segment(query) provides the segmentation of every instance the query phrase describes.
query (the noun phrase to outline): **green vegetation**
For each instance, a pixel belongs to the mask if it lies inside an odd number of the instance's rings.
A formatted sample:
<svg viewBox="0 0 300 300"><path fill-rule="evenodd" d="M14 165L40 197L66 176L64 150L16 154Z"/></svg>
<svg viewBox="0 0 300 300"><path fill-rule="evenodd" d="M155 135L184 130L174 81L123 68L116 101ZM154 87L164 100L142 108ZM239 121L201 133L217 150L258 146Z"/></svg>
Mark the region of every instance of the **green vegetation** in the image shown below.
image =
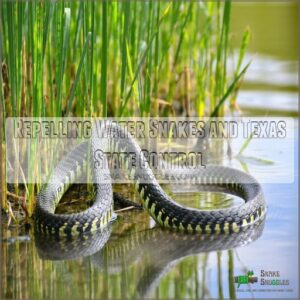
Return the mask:
<svg viewBox="0 0 300 300"><path fill-rule="evenodd" d="M5 117L34 116L56 117L69 116L160 116L175 115L220 116L224 115L224 104L231 98L232 105L241 79L247 68L241 65L249 38L248 29L241 43L240 54L233 74L227 74L228 56L230 52L230 23L231 1L221 2L152 2L124 1L119 2L73 1L34 1L24 2L2 1L0 5L1 21L0 36L2 71L0 93L2 126L5 130ZM34 187L28 186L26 194L30 215L34 204ZM6 198L2 196L2 207L7 208Z"/></svg>
<svg viewBox="0 0 300 300"><path fill-rule="evenodd" d="M104 2L44 1L19 2L3 1L1 5L1 11L2 79L3 83L2 96L3 116L71 116L133 116L161 115L165 105L167 114L174 113L171 107L173 100L189 101L188 106L200 116L212 113L231 86L239 78L242 60L249 33L245 32L236 71L232 78L227 75L227 58L230 50L229 43L230 14L231 2L220 3L140 2ZM222 116L224 109L222 104L217 113Z"/></svg>

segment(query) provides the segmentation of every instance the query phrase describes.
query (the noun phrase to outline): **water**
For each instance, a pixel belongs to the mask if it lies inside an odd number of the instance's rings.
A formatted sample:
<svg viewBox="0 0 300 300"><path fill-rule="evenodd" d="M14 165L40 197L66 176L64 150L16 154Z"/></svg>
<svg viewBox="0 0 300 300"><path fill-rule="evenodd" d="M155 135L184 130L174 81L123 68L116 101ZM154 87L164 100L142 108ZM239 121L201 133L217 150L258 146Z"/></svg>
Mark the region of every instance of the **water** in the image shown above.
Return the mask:
<svg viewBox="0 0 300 300"><path fill-rule="evenodd" d="M154 228L154 223L144 211L121 212L117 221L99 237L87 241L90 256L77 257L76 250L70 247L68 259L60 260L66 253L62 254L60 250L61 245L52 240L36 240L31 229L27 233L23 227L7 229L3 226L2 261L2 297L17 299L95 299L120 299L136 297L141 298L218 298L222 296L226 298L296 298L298 291L298 200L297 196L298 164L297 131L294 144L295 158L286 158L286 164L279 167L290 170L291 166L288 160L292 160L294 169L294 178L292 182L284 184L263 183L263 188L268 208L266 220L254 233L244 235L236 241L227 237L220 237L214 239L177 235ZM170 186L169 190L177 201L196 207L226 207L240 203L239 198L217 193L196 193L192 190ZM262 178L262 182L271 182L277 160L274 155L274 163L258 168L251 160L247 163L253 175ZM289 286L264 286L260 284L262 270L269 271L279 271L281 280L289 280ZM243 275L251 270L258 279L258 283L239 286L233 282L233 276ZM270 149L267 142L262 147L257 153L265 153ZM127 188L127 196L132 195L131 190ZM251 153L256 151L250 146ZM107 242L101 251L101 245Z"/></svg>
<svg viewBox="0 0 300 300"><path fill-rule="evenodd" d="M186 299L213 298L297 298L298 292L298 169L298 133L295 129L294 152L287 148L276 152L276 145L267 143L253 144L246 153L242 164L235 159L231 163L237 168L247 167L253 175L261 181L268 208L265 223L251 234L246 234L233 243L225 238L217 241L176 235L158 230L146 212L140 211L121 212L117 221L98 239L91 240L92 244L90 256L61 260L51 260L60 258L60 245L53 241L41 240L46 245L43 252L35 243L35 238L30 228L27 232L23 226L6 228L5 221L2 227L1 298L14 299L87 299L162 298ZM253 61L238 99L238 103L244 115L297 116L297 103L298 93L296 53L297 44L294 38L297 29L290 30L295 22L293 3L266 7L261 4L242 5L237 3L233 8L233 28L244 28L246 18L254 32L254 41L250 48ZM167 187L177 201L196 207L225 207L241 203L239 198L217 193L204 194L182 189L177 187ZM279 286L261 285L262 271L274 271L279 272L277 279L288 280L288 285ZM233 280L234 276L244 275L251 270L258 279L258 283L237 285ZM261 5L259 12L265 16L269 8L268 19L256 18L252 8ZM291 26L281 26L277 19L292 12L288 21ZM293 176L281 184L282 173L290 175L293 170ZM264 24L259 25L257 20L263 20L272 29L264 30ZM128 197L137 198L126 186L125 191ZM97 251L105 241L107 237L107 242L102 250ZM266 32L278 34L276 37L268 36ZM278 43L279 36L285 41ZM254 26L260 26L258 31Z"/></svg>
<svg viewBox="0 0 300 300"><path fill-rule="evenodd" d="M298 279L297 269L298 263L298 237L297 160L287 156L285 164L277 160L275 151L269 158L273 160L272 164L261 165L250 159L246 162L253 175L268 183L277 177L276 170L286 168L285 172L291 172L291 160L294 164L295 177L293 183L279 184L264 183L263 188L268 208L268 212L262 235L247 245L233 244L222 240L210 246L210 240L191 240L191 237L179 237L153 229L149 231L154 225L146 213L138 211L120 213L118 221L113 224L112 232L106 246L100 251L92 250L89 257L78 257L71 260L51 261L60 258L59 245L43 239L45 249L42 251L35 245L33 231L25 232L23 227L6 230L3 226L2 261L2 297L17 299L68 299L85 299L89 298L106 299L119 299L136 297L154 298L217 298L221 296L228 297L256 297L286 298L297 297ZM173 191L175 200L196 207L225 207L239 203L240 199L214 193L207 194L194 192L188 189L184 191L177 186ZM259 283L248 286L241 286L238 291L232 277L244 274L250 270L260 277L261 270L280 271L280 278L289 280L289 285L281 287L263 287ZM270 146L266 142L261 149L251 149L251 154L258 153L263 156L268 152ZM298 157L297 143L295 139L295 158ZM232 250L224 250L221 246L227 247L237 246ZM249 242L247 236L242 242Z"/></svg>

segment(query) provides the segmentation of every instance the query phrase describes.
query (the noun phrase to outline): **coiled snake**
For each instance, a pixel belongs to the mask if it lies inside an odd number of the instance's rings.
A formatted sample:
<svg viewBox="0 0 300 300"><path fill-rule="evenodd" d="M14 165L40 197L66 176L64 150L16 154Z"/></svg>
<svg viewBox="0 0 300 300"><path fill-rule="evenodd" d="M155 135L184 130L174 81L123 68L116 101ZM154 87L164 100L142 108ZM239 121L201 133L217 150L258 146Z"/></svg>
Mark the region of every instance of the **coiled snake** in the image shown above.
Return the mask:
<svg viewBox="0 0 300 300"><path fill-rule="evenodd" d="M117 150L134 153L139 164L127 166L129 174L133 175L136 189L140 195L144 207L154 220L162 227L180 230L185 232L210 234L219 233L226 234L239 231L244 227L251 225L262 219L266 211L266 206L260 184L251 176L243 172L231 168L219 166L209 166L205 168L183 169L177 178L193 179L193 182L204 186L211 191L219 190L240 196L245 200L244 204L224 209L208 210L202 210L189 208L179 205L166 194L157 181L138 144L131 136L115 123L106 122L105 126L97 127L98 122L93 126L91 141L82 143L77 146L64 158L58 164L54 170L47 185L38 195L35 213L35 222L37 230L44 234L63 236L79 235L94 231L105 226L114 219L112 183L109 177L109 173L101 168L93 158L93 153L100 150L104 153L110 146L110 142L113 141ZM84 171L90 160L92 159L94 180L96 188L95 200L92 206L83 212L70 214L55 214L55 209L63 194L79 175ZM99 138L107 133L111 138ZM141 178L148 178L147 182L142 181ZM113 138L123 135L122 139ZM104 155L103 159L108 160ZM90 153L92 158L88 158Z"/></svg>

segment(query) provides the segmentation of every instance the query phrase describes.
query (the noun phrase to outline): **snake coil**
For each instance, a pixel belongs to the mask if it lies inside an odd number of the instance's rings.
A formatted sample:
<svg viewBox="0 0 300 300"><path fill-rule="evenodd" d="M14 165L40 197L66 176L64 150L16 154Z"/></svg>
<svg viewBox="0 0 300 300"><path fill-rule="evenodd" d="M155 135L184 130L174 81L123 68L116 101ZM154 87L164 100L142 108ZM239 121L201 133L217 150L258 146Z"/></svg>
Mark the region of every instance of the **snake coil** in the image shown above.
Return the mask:
<svg viewBox="0 0 300 300"><path fill-rule="evenodd" d="M106 122L104 126L98 126L99 122L93 125L91 141L82 143L77 146L65 157L60 161L54 170L46 187L42 189L38 196L35 212L35 221L37 230L44 234L66 236L81 235L104 227L116 217L113 211L113 198L112 183L109 174L109 170L105 170L92 159L94 181L96 188L95 201L91 207L79 213L67 214L55 214L55 208L65 192L74 181L86 168L90 162L89 153L99 151L104 152L110 147L112 140L117 150L135 153L138 164L127 166L129 174L133 175L136 189L140 195L144 207L154 220L163 227L175 229L191 233L216 234L220 233L224 234L239 232L242 228L253 224L262 219L266 211L266 206L260 184L251 176L243 172L231 168L220 166L207 166L206 168L182 169L178 177L203 186L210 191L220 190L229 193L238 195L244 199L245 203L225 209L207 210L192 209L180 205L171 199L164 191L157 181L143 154L140 147L130 134L117 125L111 122ZM106 135L113 138L98 138ZM123 136L124 138L117 140L116 136ZM141 178L148 178L147 182L142 181ZM103 158L106 163L107 159L104 154Z"/></svg>

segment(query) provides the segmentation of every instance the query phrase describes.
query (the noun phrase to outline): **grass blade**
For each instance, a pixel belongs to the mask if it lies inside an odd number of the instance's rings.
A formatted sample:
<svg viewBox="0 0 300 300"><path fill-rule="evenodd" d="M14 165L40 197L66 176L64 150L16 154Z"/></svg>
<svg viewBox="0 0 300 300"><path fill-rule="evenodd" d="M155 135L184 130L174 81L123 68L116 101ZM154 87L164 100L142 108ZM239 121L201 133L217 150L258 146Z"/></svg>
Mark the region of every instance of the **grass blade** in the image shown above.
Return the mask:
<svg viewBox="0 0 300 300"><path fill-rule="evenodd" d="M125 81L126 72L127 64L127 44L129 32L130 18L130 1L126 1L122 4L124 4L124 15L125 13L123 28L124 26L123 33L123 37L121 53L122 59L121 58L122 63L121 76L121 81L120 94L122 99L124 97Z"/></svg>
<svg viewBox="0 0 300 300"><path fill-rule="evenodd" d="M102 46L101 67L101 92L102 112L102 116L105 117L107 116L107 76L108 54L108 44L107 25L108 4L107 0L103 0L102 5Z"/></svg>
<svg viewBox="0 0 300 300"><path fill-rule="evenodd" d="M219 110L223 105L228 97L234 90L238 82L245 73L249 66L251 62L249 62L238 75L234 80L227 90L224 95L216 106L212 113L211 113L210 117L217 117L218 115Z"/></svg>
<svg viewBox="0 0 300 300"><path fill-rule="evenodd" d="M88 47L89 43L91 39L91 32L89 32L86 38L86 39L83 50L80 60L80 62L77 70L75 79L74 83L72 87L71 93L69 98L65 115L68 116L72 106L73 99L75 95L76 90L79 80L82 68Z"/></svg>
<svg viewBox="0 0 300 300"><path fill-rule="evenodd" d="M248 146L252 139L255 133L256 132L252 132L250 135L243 144L239 151L239 153L237 155L238 157L241 156L244 151Z"/></svg>
<svg viewBox="0 0 300 300"><path fill-rule="evenodd" d="M121 105L121 109L120 109L119 114L120 118L123 114L124 112L124 110L128 102L130 96L132 92L134 84L136 80L146 58L147 54L149 50L152 45L152 43L157 34L158 29L164 19L168 13L171 5L171 2L167 7L162 15L162 16L158 25L155 32L154 32L149 40L149 42L142 56L135 72L134 78L133 79L131 83L130 89L126 97Z"/></svg>
<svg viewBox="0 0 300 300"><path fill-rule="evenodd" d="M64 72L65 70L67 53L69 40L70 24L70 8L65 8L64 12L65 14L65 20L63 38L61 55L60 64L59 77L57 82L58 86L58 115L62 114L61 113L62 107L62 91Z"/></svg>
<svg viewBox="0 0 300 300"><path fill-rule="evenodd" d="M48 2L47 4L46 2L46 14L43 26L44 27L43 36L43 40L42 55L44 61L45 52L46 48L46 44L48 37L49 29L52 18L54 6L52 2Z"/></svg>

